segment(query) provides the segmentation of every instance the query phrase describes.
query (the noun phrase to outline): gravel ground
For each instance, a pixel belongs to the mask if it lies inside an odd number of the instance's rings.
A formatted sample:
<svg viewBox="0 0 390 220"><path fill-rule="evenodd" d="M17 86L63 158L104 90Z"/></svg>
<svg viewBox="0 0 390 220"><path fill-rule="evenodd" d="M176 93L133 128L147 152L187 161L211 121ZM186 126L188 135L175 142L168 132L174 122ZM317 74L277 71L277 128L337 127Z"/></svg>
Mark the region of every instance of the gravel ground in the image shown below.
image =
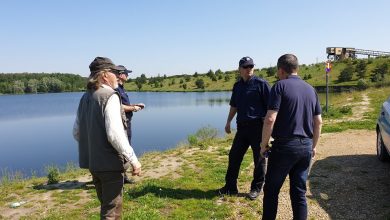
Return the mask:
<svg viewBox="0 0 390 220"><path fill-rule="evenodd" d="M390 163L384 163L379 161L376 157L376 136L375 131L370 131L355 130L338 133L334 133L322 134L318 148L316 157L313 161L312 167L308 182L308 191L307 195L309 207L309 219L390 219ZM279 200L278 219L292 219L292 212L290 203L288 181L288 179L283 187L279 196Z"/></svg>

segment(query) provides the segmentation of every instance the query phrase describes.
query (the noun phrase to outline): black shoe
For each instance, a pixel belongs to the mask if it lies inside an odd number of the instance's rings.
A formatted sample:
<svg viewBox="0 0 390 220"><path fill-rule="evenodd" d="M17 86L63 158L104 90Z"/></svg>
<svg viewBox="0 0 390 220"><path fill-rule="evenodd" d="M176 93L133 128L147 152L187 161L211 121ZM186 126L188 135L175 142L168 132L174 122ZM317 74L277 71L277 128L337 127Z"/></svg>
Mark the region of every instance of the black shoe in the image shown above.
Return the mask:
<svg viewBox="0 0 390 220"><path fill-rule="evenodd" d="M129 179L126 175L124 178L124 184L133 184L136 182L132 179Z"/></svg>
<svg viewBox="0 0 390 220"><path fill-rule="evenodd" d="M224 187L223 187L218 190L218 194L221 195L236 195L238 194L238 190L236 188L235 190L227 189L225 185Z"/></svg>
<svg viewBox="0 0 390 220"><path fill-rule="evenodd" d="M255 190L251 190L248 194L248 198L251 200L254 200L259 196L260 192L260 191Z"/></svg>

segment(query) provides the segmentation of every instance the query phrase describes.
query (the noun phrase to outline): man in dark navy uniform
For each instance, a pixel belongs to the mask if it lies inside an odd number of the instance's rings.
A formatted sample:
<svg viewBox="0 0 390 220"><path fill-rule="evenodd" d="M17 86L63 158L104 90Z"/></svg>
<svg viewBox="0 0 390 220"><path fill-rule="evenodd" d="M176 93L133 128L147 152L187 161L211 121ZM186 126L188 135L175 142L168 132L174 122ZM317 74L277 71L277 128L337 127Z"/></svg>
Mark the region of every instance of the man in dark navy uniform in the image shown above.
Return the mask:
<svg viewBox="0 0 390 220"><path fill-rule="evenodd" d="M266 113L269 96L270 87L267 81L254 75L254 64L252 58L248 57L243 57L239 62L239 71L241 79L237 82L234 85L230 102L230 109L225 128L226 133L231 133L230 123L236 114L237 130L229 155L228 169L225 178L225 186L218 190L220 195L231 195L238 194L237 181L241 163L247 150L251 146L253 153L254 169L250 192L247 197L253 200L257 198L262 188L265 174L265 159L261 157L260 152L261 132L263 124L263 119Z"/></svg>
<svg viewBox="0 0 390 220"><path fill-rule="evenodd" d="M267 171L264 188L263 211L263 220L276 219L278 203L278 195L280 190L287 175L289 175L290 183L290 195L293 212L293 219L307 219L306 186L306 182L311 161L315 154L317 145L321 131L322 120L321 115L321 109L317 94L313 87L301 79L298 75L298 60L296 56L292 54L285 54L279 58L277 64L279 81L275 83L271 90L267 114L264 121L264 127L262 133L261 152L263 156L269 149L268 144L271 134L274 139L268 161Z"/></svg>
<svg viewBox="0 0 390 220"><path fill-rule="evenodd" d="M132 72L132 71L127 69L122 65L118 65L117 67L122 70L116 72L118 83L118 89L114 89L120 94L122 106L125 112L127 120L127 131L128 139L131 146L132 131L131 128L131 121L133 114L133 112L136 112L144 108L146 106L142 103L134 104L130 104L130 100L127 94L127 92L124 88L124 84L127 80L128 76L128 74ZM134 180L130 179L125 174L124 179L124 183L126 184L130 184L134 183Z"/></svg>

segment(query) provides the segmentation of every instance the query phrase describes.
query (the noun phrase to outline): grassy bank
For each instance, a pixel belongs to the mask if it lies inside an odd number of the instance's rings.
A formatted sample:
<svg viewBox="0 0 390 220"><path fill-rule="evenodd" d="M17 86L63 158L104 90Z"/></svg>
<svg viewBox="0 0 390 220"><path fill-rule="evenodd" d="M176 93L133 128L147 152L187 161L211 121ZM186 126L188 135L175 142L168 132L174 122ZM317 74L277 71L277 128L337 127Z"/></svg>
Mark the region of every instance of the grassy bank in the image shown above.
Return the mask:
<svg viewBox="0 0 390 220"><path fill-rule="evenodd" d="M148 77L144 74L134 79L129 79L125 86L128 91L145 91L168 92L191 92L214 91L230 91L233 85L236 81L239 74L237 70L230 70L223 72L220 70L213 71L211 70L207 73L189 73L181 75ZM357 87L361 88L374 87L378 85L390 85L390 58L386 57L371 59L365 59L347 60L334 62L332 70L329 74L329 86L334 87ZM302 63L299 68L299 75L310 84L314 86L326 86L325 63L320 63L307 65ZM254 74L267 80L272 86L276 81L276 66L255 69ZM340 81L340 74L347 69L349 68L349 76ZM379 70L384 64L383 75L379 74ZM359 64L364 63L364 68Z"/></svg>
<svg viewBox="0 0 390 220"><path fill-rule="evenodd" d="M331 132L337 132L344 131L348 129L363 129L374 130L376 125L376 121L381 107L384 101L389 97L390 93L390 87L384 87L380 88L371 88L364 91L345 92L334 98L330 104L328 113L325 112L325 107L323 106L324 118L323 133ZM361 111L362 117L355 120L352 110ZM368 102L363 104L362 99L365 95L368 99ZM343 109L347 109L350 108L352 112L342 113ZM340 119L335 121L334 120L335 118Z"/></svg>
<svg viewBox="0 0 390 220"><path fill-rule="evenodd" d="M141 158L141 162L145 171L158 170L161 161L171 158L175 158L171 166L166 169L171 169L168 175L154 179L137 180L137 185L125 185L123 214L125 219L224 219L233 215L232 206L235 202L245 200L245 198L226 198L227 203L215 205L220 198L214 191L222 185L226 168L228 150L232 140L232 135L222 138L209 139L207 143L214 146L202 147L206 142L198 141L199 146L183 146L164 152L148 153ZM47 178L33 178L26 180L9 181L0 185L0 207L6 207L14 201L28 201L20 209L34 209L33 213L29 213L29 217L22 217L22 219L98 219L99 205L94 188L90 184L81 187L68 190L60 186L54 189L45 188ZM83 170L76 170L60 174L61 183L65 184L64 181L72 181L88 173ZM258 202L250 207L240 207L242 215L251 219L261 210ZM246 155L241 169L248 173L243 176L243 182L249 183L251 170L249 169L251 162L251 155ZM38 201L42 203L39 207L35 206ZM50 193L50 200L44 199ZM241 188L249 187L242 184Z"/></svg>

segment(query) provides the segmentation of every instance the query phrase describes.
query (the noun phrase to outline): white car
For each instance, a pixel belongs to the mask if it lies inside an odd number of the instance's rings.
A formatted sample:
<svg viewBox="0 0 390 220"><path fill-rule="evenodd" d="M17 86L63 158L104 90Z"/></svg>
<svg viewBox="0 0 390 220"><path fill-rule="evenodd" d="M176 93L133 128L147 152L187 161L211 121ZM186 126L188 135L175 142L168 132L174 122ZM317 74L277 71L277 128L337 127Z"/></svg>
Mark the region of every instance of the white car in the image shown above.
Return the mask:
<svg viewBox="0 0 390 220"><path fill-rule="evenodd" d="M384 161L389 161L390 159L390 106L390 96L383 104L379 115L376 128L377 136L377 142L376 146L377 150L377 156L379 160Z"/></svg>

